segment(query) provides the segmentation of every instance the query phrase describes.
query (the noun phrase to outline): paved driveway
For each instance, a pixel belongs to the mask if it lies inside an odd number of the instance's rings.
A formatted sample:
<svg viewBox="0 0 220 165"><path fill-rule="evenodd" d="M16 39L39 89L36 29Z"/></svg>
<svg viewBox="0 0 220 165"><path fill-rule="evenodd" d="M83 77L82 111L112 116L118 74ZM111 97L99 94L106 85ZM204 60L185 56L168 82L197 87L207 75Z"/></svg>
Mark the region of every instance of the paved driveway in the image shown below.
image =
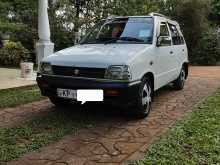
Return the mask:
<svg viewBox="0 0 220 165"><path fill-rule="evenodd" d="M35 78L35 74L32 79L32 80L21 79L20 76L20 69L14 69L4 68L0 68L0 89L5 89L18 87L30 85L35 85L36 83Z"/></svg>
<svg viewBox="0 0 220 165"><path fill-rule="evenodd" d="M185 88L183 91L175 91L171 88L167 87L157 92L154 104L153 105L153 110L148 118L141 120L130 120L123 116L117 108L112 109L106 108L89 109L88 115L97 115L97 124L96 128L80 130L78 135L68 135L59 141L41 149L39 152L30 153L16 161L11 162L8 164L25 165L33 165L44 164L48 165L53 164L66 165L64 164L75 165L103 165L122 164L129 160L133 160L142 158L144 152L149 145L169 128L178 120L182 118L186 113L191 112L196 105L207 97L215 92L220 86L220 67L191 67L190 76ZM36 105L43 103L41 102L37 103L31 104L23 106L20 108L1 110L1 114L0 125L5 125L9 126L16 123L30 118L31 116L38 115L38 111L42 116L55 108L47 101L43 101L44 105L40 107ZM7 115L11 115L12 122L7 121Z"/></svg>

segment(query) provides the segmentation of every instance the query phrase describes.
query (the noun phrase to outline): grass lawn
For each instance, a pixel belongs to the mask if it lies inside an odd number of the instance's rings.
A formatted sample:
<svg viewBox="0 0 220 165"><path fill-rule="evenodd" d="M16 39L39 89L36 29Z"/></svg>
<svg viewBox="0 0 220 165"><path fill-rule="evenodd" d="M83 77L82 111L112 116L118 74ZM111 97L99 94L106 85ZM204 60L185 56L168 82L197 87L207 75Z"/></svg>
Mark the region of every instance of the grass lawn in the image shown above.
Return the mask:
<svg viewBox="0 0 220 165"><path fill-rule="evenodd" d="M210 97L202 104L197 108L198 110L189 115L182 121L178 122L176 126L172 129L157 142L150 147L146 152L144 160L136 162L139 165L167 164L189 165L203 165L220 164L220 89L214 96Z"/></svg>
<svg viewBox="0 0 220 165"><path fill-rule="evenodd" d="M37 118L30 121L20 126L13 128L0 128L0 164L4 163L8 161L13 160L20 157L26 153L37 150L42 147L61 138L67 134L76 133L78 129L92 127L93 125L92 119L88 119L87 115L82 112L78 114L69 112L60 112L53 111L49 115L42 117ZM27 86L29 87L14 88L12 89L0 90L0 108L11 107L43 99L37 86Z"/></svg>
<svg viewBox="0 0 220 165"><path fill-rule="evenodd" d="M26 87L21 87L17 88L7 89L0 90L0 108L13 107L17 106L18 105L29 103L34 101L38 101L43 99L45 97L42 97L39 88L36 86L28 86Z"/></svg>
<svg viewBox="0 0 220 165"><path fill-rule="evenodd" d="M42 147L61 138L66 135L76 133L81 128L88 128L93 127L95 119L88 118L88 116L82 112L78 114L69 112L57 112L55 111L47 116L35 119L21 126L14 128L0 128L0 165L8 161L13 160L20 157L26 153L37 150Z"/></svg>

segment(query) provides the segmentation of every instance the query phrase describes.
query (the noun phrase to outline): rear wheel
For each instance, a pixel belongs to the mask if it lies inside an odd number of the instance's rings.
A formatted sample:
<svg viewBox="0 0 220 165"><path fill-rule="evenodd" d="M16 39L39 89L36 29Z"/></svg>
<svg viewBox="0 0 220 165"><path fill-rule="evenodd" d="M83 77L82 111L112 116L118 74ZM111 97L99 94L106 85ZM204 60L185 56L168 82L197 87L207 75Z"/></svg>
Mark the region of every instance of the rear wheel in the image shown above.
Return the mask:
<svg viewBox="0 0 220 165"><path fill-rule="evenodd" d="M133 108L133 110L135 117L140 118L144 118L148 116L151 110L151 107L153 95L153 91L152 86L153 86L149 78L145 77L142 81L139 91L138 100L137 98L136 104Z"/></svg>
<svg viewBox="0 0 220 165"><path fill-rule="evenodd" d="M186 72L184 67L182 67L180 74L178 78L178 79L173 82L174 88L177 90L182 90L184 87L186 79Z"/></svg>

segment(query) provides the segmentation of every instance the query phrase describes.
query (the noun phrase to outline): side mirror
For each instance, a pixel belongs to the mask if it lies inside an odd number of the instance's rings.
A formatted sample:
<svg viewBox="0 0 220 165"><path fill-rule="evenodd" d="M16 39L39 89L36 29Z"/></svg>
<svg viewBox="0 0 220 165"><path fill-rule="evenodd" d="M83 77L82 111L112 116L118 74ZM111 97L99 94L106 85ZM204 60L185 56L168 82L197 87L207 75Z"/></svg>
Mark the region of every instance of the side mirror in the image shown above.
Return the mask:
<svg viewBox="0 0 220 165"><path fill-rule="evenodd" d="M157 39L157 44L156 45L157 47L166 46L170 46L171 44L171 37L167 36L159 36Z"/></svg>

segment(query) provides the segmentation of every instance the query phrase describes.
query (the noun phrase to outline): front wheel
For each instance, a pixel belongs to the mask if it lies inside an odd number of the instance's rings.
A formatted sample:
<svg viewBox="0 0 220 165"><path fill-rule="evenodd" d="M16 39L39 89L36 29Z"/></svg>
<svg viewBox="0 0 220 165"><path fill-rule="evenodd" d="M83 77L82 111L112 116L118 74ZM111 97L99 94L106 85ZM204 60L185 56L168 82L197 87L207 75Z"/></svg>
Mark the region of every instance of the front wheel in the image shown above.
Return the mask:
<svg viewBox="0 0 220 165"><path fill-rule="evenodd" d="M151 110L152 99L153 95L153 91L152 86L153 86L149 78L144 78L142 81L139 91L138 98L136 104L133 108L133 111L135 115L135 117L140 118L144 118L148 116Z"/></svg>
<svg viewBox="0 0 220 165"><path fill-rule="evenodd" d="M184 87L186 79L186 72L184 67L182 67L179 77L178 76L177 81L176 79L173 83L174 88L177 90L182 90Z"/></svg>

